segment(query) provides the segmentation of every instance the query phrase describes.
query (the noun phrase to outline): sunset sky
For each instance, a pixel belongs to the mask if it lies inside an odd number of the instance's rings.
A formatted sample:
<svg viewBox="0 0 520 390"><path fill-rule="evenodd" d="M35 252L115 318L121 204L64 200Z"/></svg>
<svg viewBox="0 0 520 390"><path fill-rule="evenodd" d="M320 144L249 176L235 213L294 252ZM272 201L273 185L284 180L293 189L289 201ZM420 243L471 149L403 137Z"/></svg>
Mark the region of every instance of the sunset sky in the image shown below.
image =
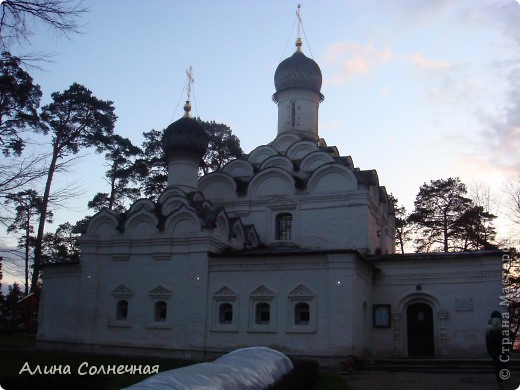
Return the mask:
<svg viewBox="0 0 520 390"><path fill-rule="evenodd" d="M499 200L506 182L520 173L520 4L512 0L326 0L322 1L300 1L304 32L304 53L315 60L322 69L324 102L320 106L320 135L328 144L337 146L341 154L352 156L355 165L361 169L376 169L381 183L411 211L420 185L429 180L458 176L467 184L481 183L489 186ZM275 139L277 126L277 106L270 100L274 90L273 75L278 64L293 53L296 34L296 1L275 0L175 1L92 0L84 3L90 10L81 19L83 33L66 38L57 36L45 28L37 28L28 45L13 48L13 55L34 51L54 54L51 62L42 64L44 70L30 69L30 73L43 90L43 104L49 103L51 92L62 91L75 82L85 85L99 98L114 101L118 119L115 131L140 145L143 131L162 130L182 115L186 69L192 65L195 77L193 113L205 120L227 123L239 138L246 153ZM91 154L77 164L73 173L61 178L55 185L79 181L85 195L71 202L70 209L57 212L56 223L73 222L92 212L85 207L96 192L109 191L104 179L103 156ZM502 215L497 223L505 233L510 224Z"/></svg>

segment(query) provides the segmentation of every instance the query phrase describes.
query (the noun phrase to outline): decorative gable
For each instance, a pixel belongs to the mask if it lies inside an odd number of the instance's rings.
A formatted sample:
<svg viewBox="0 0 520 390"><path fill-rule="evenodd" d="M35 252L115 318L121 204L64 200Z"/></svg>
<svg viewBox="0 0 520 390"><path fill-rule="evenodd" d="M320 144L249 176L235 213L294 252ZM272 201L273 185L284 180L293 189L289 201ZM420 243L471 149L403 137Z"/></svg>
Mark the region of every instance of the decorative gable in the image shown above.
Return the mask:
<svg viewBox="0 0 520 390"><path fill-rule="evenodd" d="M259 287L251 293L251 296L257 296L270 297L275 295L273 292L264 286L263 285Z"/></svg>
<svg viewBox="0 0 520 390"><path fill-rule="evenodd" d="M122 297L120 298L126 297L130 297L135 293L125 285L123 284L122 284L111 292L114 297Z"/></svg>
<svg viewBox="0 0 520 390"><path fill-rule="evenodd" d="M281 209L285 210L292 209L296 209L298 205L298 203L292 199L288 197L284 196L279 196L274 199L267 204L268 208L275 210Z"/></svg>
<svg viewBox="0 0 520 390"><path fill-rule="evenodd" d="M217 291L215 294L215 296L224 297L232 297L236 296L236 293L232 290L226 286Z"/></svg>
<svg viewBox="0 0 520 390"><path fill-rule="evenodd" d="M150 291L149 295L152 297L157 298L167 298L174 294L173 293L171 290L170 290L161 285L159 285L151 291Z"/></svg>
<svg viewBox="0 0 520 390"><path fill-rule="evenodd" d="M298 286L291 292L289 294L290 297L313 297L314 295L311 291L301 284Z"/></svg>

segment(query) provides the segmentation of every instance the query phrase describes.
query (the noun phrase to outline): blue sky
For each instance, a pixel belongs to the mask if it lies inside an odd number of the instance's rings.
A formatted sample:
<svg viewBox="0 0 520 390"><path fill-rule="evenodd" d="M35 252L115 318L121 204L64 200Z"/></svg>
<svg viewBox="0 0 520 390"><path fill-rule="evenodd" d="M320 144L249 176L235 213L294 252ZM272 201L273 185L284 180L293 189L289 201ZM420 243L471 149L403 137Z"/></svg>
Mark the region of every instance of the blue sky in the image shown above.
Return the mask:
<svg viewBox="0 0 520 390"><path fill-rule="evenodd" d="M302 1L304 53L318 62L322 71L325 100L320 107L320 134L328 144L337 146L342 155L350 155L360 169L377 169L380 182L410 210L420 185L433 179L460 176L465 183L481 183L490 186L498 199L507 180L518 175L520 142L520 5L514 0L327 0L323 1ZM276 136L277 108L271 99L274 90L273 75L279 62L293 53L296 35L295 14L297 1L173 1L93 0L84 2L90 11L81 18L83 33L66 39L38 26L28 45L13 49L14 54L32 51L53 53L52 62L43 64L44 71L30 70L44 93L43 104L48 103L52 92L64 90L74 82L84 84L99 98L114 101L118 118L115 131L140 145L143 131L163 129L182 114L186 68L193 65L195 80L193 113L204 119L228 124L239 138L246 153ZM85 205L97 191L105 191L103 156L90 154L77 164L72 173L58 181L56 187L78 181L85 194L57 213L56 222L74 221L89 213ZM500 223L505 231L508 225L504 218Z"/></svg>

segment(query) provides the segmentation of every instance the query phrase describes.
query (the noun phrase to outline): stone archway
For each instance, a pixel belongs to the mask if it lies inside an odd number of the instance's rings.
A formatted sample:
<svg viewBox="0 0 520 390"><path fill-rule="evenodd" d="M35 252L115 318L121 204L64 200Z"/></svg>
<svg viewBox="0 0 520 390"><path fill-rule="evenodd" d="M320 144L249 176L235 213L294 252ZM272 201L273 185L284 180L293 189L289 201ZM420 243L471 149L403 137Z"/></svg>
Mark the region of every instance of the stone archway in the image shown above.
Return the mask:
<svg viewBox="0 0 520 390"><path fill-rule="evenodd" d="M411 357L431 357L435 355L435 339L434 324L433 309L428 303L420 302L409 304L406 309L408 356Z"/></svg>
<svg viewBox="0 0 520 390"><path fill-rule="evenodd" d="M394 332L394 350L396 356L423 357L446 356L448 351L447 329L446 324L448 316L448 312L441 307L438 299L434 296L428 293L415 291L404 296L400 301L396 311L392 313L392 321Z"/></svg>

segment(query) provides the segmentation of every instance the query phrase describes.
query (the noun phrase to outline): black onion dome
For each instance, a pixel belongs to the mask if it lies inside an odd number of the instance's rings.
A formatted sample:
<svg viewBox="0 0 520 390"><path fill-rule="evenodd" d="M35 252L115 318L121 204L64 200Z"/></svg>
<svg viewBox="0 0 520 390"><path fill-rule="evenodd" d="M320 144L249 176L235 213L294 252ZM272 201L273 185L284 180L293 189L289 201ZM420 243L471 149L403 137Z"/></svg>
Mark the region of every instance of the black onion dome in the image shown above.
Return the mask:
<svg viewBox="0 0 520 390"><path fill-rule="evenodd" d="M209 139L207 134L202 125L195 120L189 117L183 117L168 126L163 133L162 142L163 149L166 155L170 153L189 152L199 155L201 158L206 153Z"/></svg>
<svg viewBox="0 0 520 390"><path fill-rule="evenodd" d="M321 95L322 101L323 97L320 92L322 83L322 73L317 63L313 60L305 56L301 51L297 50L292 56L286 59L279 64L275 72L274 79L276 92L273 96L273 100L277 101L277 94L281 91L294 88L311 90Z"/></svg>

